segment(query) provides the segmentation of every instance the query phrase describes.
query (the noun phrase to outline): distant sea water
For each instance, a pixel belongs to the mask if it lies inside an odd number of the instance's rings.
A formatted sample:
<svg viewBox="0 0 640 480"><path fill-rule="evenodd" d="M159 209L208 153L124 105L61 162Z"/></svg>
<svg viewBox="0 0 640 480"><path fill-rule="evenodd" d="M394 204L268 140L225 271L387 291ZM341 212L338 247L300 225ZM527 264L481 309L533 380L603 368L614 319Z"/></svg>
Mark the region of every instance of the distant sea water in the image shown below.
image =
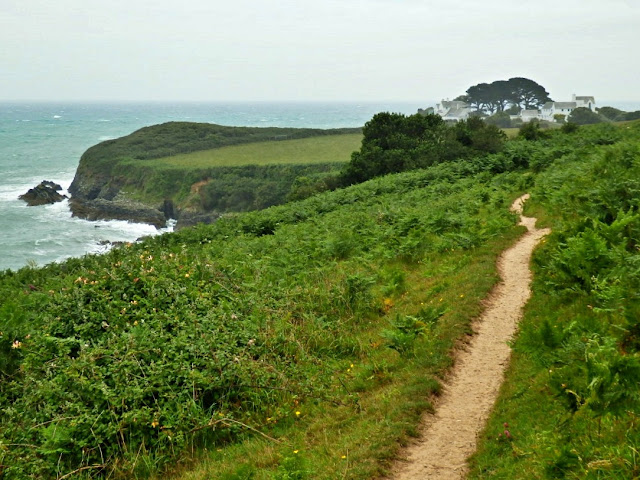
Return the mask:
<svg viewBox="0 0 640 480"><path fill-rule="evenodd" d="M46 179L60 184L66 190L72 181L80 157L85 150L99 142L128 134L144 126L171 121L205 122L233 126L265 126L321 128L361 127L376 113L383 111L411 114L435 103L435 101L395 103L160 103L132 104L0 103L0 270L16 270L26 265L43 265L76 256L106 251L109 242L135 240L142 236L163 233L151 226L120 221L105 221L91 222L72 217L66 201L47 206L29 207L17 197Z"/></svg>

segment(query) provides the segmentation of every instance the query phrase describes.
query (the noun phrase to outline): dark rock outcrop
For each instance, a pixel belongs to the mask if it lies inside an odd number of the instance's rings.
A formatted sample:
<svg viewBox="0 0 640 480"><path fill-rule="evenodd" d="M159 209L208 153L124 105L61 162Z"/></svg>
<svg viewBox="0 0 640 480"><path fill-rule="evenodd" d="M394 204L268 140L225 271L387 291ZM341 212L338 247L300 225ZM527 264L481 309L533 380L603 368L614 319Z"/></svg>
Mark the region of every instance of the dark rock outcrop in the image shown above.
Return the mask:
<svg viewBox="0 0 640 480"><path fill-rule="evenodd" d="M177 222L175 226L175 230L192 226L201 223L207 224L211 224L215 222L220 216L220 214L215 212L204 213L202 212L195 212L187 210L180 210L174 218L178 217L177 218Z"/></svg>
<svg viewBox="0 0 640 480"><path fill-rule="evenodd" d="M69 197L58 192L63 189L60 185L50 181L44 180L37 186L28 190L25 194L19 196L18 198L25 201L30 206L36 206L57 203Z"/></svg>
<svg viewBox="0 0 640 480"><path fill-rule="evenodd" d="M88 200L72 197L70 201L70 206L73 216L93 221L98 220L123 220L140 223L145 223L153 225L157 228L161 228L166 225L167 219L161 209L151 207L145 204L120 197L109 200L98 198L92 200Z"/></svg>

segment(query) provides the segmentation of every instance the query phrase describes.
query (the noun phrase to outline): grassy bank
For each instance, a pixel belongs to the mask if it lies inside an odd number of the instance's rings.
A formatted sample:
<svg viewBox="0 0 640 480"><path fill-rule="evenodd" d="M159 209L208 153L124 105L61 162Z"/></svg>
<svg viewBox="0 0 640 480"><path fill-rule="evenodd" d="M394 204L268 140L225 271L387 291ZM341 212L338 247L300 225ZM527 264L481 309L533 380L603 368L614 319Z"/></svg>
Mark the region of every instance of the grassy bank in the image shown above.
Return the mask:
<svg viewBox="0 0 640 480"><path fill-rule="evenodd" d="M451 164L429 170L388 177L269 210L243 215L115 250L107 255L74 260L45 268L4 274L0 283L2 291L2 422L0 458L5 478L52 477L90 466L83 475L143 476L187 459L204 447L216 449L265 434L280 441L284 450L274 451L271 465L246 466L264 475L288 468L286 458L307 449L306 434L314 424L316 446L321 453L330 443L344 441L339 450L324 451L342 469L342 454L364 464L350 468L361 477L382 469L395 441L411 431L419 413L427 407L426 395L438 389L438 382L418 380L406 364L430 368L434 375L449 364L446 352L467 328L469 316L494 281L493 258L503 245L502 234L517 231L507 205L520 185L520 173L462 175L469 166ZM373 459L357 435L338 438L365 411L365 430L379 450ZM321 417L333 417L333 439L323 435ZM415 399L411 409L400 408L400 398L407 395ZM391 415L388 426L378 421L381 415ZM431 351L427 359L417 353Z"/></svg>
<svg viewBox="0 0 640 480"><path fill-rule="evenodd" d="M307 196L326 178L337 175L344 164L349 161L351 153L359 148L362 134L352 134L316 136L310 138L250 143L243 145L230 146L150 160L123 160L113 169L112 174L115 178L127 178L122 190L128 197L150 204L160 203L169 198L180 208L190 208L203 211L234 212L261 209L283 203L289 199Z"/></svg>
<svg viewBox="0 0 640 480"><path fill-rule="evenodd" d="M594 128L594 132L609 132L593 145L578 147L574 153L555 163L537 179L529 208L536 215L544 212L543 222L553 228L553 233L535 257L534 294L526 310L514 348L513 360L496 409L484 435L479 453L474 457L472 478L502 478L635 479L640 475L640 430L637 423L640 410L640 329L638 321L640 310L639 285L640 205L640 126L637 122L617 130L612 127Z"/></svg>
<svg viewBox="0 0 640 480"><path fill-rule="evenodd" d="M262 211L229 216L208 227L203 225L119 248L107 254L0 274L0 478L153 478L171 476L187 479L367 479L382 474L402 443L415 434L420 414L428 410L457 343L465 340L471 320L481 312L483 299L496 281L495 258L523 232L507 208L518 194L532 190L535 213L555 230L536 259L536 290L516 345L515 364L474 466L477 478L535 478L614 474L633 478L636 444L638 342L637 338L638 288L638 126L621 129L606 124L569 133L554 131L535 141L511 140L501 152L388 176ZM512 438L499 435L508 422Z"/></svg>
<svg viewBox="0 0 640 480"><path fill-rule="evenodd" d="M283 203L291 196L299 198L305 194L297 187L292 190L299 176L303 183L319 185L327 174L337 172L359 146L361 136L360 129L352 128L323 130L319 129L236 127L183 122L172 122L141 129L125 137L103 142L88 149L82 156L74 179L69 190L74 197L80 200L102 199L109 201L123 196L155 208L170 199L176 208L219 213L257 209ZM199 188L208 183L208 188Z"/></svg>

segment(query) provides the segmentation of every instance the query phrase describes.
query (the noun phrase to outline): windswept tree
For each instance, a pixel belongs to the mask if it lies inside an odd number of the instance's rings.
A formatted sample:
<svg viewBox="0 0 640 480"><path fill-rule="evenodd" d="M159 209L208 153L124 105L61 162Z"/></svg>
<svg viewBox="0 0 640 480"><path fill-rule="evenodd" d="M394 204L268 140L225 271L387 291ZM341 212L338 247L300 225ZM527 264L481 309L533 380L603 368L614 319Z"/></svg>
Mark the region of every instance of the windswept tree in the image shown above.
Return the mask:
<svg viewBox="0 0 640 480"><path fill-rule="evenodd" d="M584 125L591 124L600 123L604 121L603 117L587 108L583 107L575 108L568 117L566 121L579 125Z"/></svg>
<svg viewBox="0 0 640 480"><path fill-rule="evenodd" d="M511 93L511 97L510 101L524 109L528 109L539 108L547 102L552 101L544 87L532 80L520 77L509 78L507 82Z"/></svg>
<svg viewBox="0 0 640 480"><path fill-rule="evenodd" d="M465 95L458 97L466 102L478 111L490 114L500 113L510 108L516 107L517 110L526 109L539 108L545 103L551 100L547 91L542 86L531 80L519 77L515 77L508 80L498 80L491 83L481 83L468 88Z"/></svg>

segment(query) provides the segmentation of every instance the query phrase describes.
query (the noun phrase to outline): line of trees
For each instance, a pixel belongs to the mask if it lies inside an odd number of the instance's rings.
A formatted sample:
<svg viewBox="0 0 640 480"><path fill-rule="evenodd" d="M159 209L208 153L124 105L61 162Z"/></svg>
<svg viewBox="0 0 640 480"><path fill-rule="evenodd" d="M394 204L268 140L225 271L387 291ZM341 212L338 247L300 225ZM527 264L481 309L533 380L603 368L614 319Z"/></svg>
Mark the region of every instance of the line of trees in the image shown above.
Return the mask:
<svg viewBox="0 0 640 480"><path fill-rule="evenodd" d="M532 80L521 77L515 77L508 80L498 80L491 83L481 83L468 88L465 95L458 96L455 100L463 101L467 103L478 111L487 114L493 114L501 112L516 113L523 109L530 109L539 108L547 102L552 101L544 87Z"/></svg>
<svg viewBox="0 0 640 480"><path fill-rule="evenodd" d="M346 185L359 183L378 176L426 167L436 164L463 158L470 158L489 153L495 153L502 150L506 137L505 133L496 126L487 124L476 116L449 126L439 115L430 114L426 115L416 114L409 116L397 113L382 112L375 115L363 128L364 137L360 151L353 152L350 163L345 166L341 174L341 184Z"/></svg>

